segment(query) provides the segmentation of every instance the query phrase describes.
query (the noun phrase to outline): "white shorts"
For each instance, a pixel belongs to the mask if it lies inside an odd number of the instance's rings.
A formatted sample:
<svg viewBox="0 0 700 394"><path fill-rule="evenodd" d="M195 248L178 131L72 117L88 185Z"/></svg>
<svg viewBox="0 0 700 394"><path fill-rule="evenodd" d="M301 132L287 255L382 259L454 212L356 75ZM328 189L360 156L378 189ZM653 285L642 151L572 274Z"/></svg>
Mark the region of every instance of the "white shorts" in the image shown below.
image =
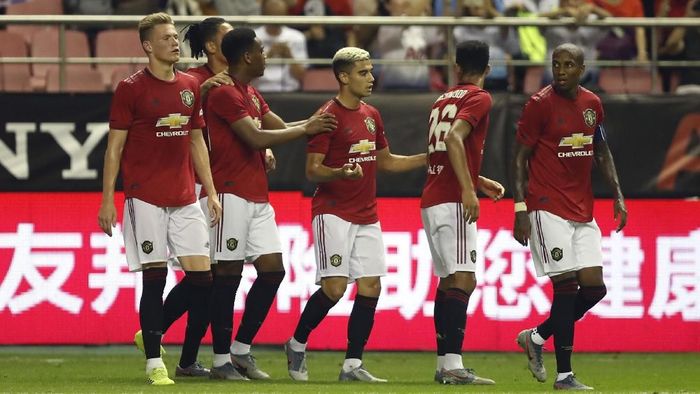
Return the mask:
<svg viewBox="0 0 700 394"><path fill-rule="evenodd" d="M210 229L211 253L212 265L219 261L239 261L252 262L262 255L282 253L281 243L278 229L275 220L275 211L269 203L259 203L251 202L233 194L220 192L219 197L223 211L222 218L218 225ZM207 214L207 197L200 200L203 211Z"/></svg>
<svg viewBox="0 0 700 394"><path fill-rule="evenodd" d="M437 277L444 278L457 272L475 272L477 257L477 230L476 223L469 224L463 217L463 208L461 203L445 203L421 209L421 216L432 257L434 272Z"/></svg>
<svg viewBox="0 0 700 394"><path fill-rule="evenodd" d="M386 275L385 249L379 222L365 225L351 223L334 215L323 214L313 217L312 225L317 268L316 283L320 284L321 278L330 277L348 277L348 284L361 277L377 277Z"/></svg>
<svg viewBox="0 0 700 394"><path fill-rule="evenodd" d="M197 202L181 207L159 207L135 198L126 198L124 212L124 239L127 261L130 271L142 271L142 264L157 262L166 262L169 256L209 256L209 241L206 218Z"/></svg>
<svg viewBox="0 0 700 394"><path fill-rule="evenodd" d="M531 225L530 247L535 268L538 276L554 276L568 272L574 272L583 268L602 266L601 232L595 220L585 223L570 221L546 211L538 210L529 213Z"/></svg>

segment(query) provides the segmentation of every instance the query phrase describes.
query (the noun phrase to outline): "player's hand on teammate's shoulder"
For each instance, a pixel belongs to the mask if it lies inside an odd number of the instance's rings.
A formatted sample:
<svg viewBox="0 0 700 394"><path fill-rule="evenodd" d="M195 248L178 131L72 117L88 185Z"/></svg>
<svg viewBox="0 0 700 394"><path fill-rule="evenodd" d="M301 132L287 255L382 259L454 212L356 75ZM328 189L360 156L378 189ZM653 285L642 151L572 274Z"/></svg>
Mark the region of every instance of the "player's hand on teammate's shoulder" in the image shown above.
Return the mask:
<svg viewBox="0 0 700 394"><path fill-rule="evenodd" d="M329 132L335 129L337 125L337 121L334 114L329 113L323 113L319 114L316 114L310 117L305 124L306 135L313 135L325 132Z"/></svg>
<svg viewBox="0 0 700 394"><path fill-rule="evenodd" d="M363 177L363 173L361 165L357 163L351 164L346 162L341 169L341 173L343 178L350 179L359 179Z"/></svg>
<svg viewBox="0 0 700 394"><path fill-rule="evenodd" d="M221 219L222 215L222 208L217 193L212 194L208 195L207 202L208 210L210 218L210 227L213 227L217 225Z"/></svg>
<svg viewBox="0 0 700 394"><path fill-rule="evenodd" d="M625 226L627 222L627 218L628 214L625 206L624 198L621 196L614 200L614 216L615 220L619 220L619 222L616 231L617 232L621 231Z"/></svg>
<svg viewBox="0 0 700 394"><path fill-rule="evenodd" d="M102 203L98 213L98 222L100 227L108 236L112 237L112 228L116 226L116 217L117 215L115 207L113 203Z"/></svg>
<svg viewBox="0 0 700 394"><path fill-rule="evenodd" d="M226 71L223 71L211 77L204 82L207 88L216 87L223 85L230 85L234 83L230 76Z"/></svg>

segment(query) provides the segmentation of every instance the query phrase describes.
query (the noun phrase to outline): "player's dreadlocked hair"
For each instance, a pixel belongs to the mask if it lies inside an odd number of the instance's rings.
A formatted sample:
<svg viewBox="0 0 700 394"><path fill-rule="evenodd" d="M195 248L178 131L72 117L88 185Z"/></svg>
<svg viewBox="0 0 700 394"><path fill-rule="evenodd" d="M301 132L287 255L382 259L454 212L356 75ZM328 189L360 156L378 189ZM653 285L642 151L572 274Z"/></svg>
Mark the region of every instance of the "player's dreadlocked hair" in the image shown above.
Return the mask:
<svg viewBox="0 0 700 394"><path fill-rule="evenodd" d="M232 30L225 34L222 40L221 50L227 61L231 65L236 64L245 53L251 49L255 42L256 35L253 29L244 27L240 27Z"/></svg>
<svg viewBox="0 0 700 394"><path fill-rule="evenodd" d="M461 67L463 74L483 74L485 71L489 63L489 46L482 41L472 40L459 43L456 48L456 63Z"/></svg>
<svg viewBox="0 0 700 394"><path fill-rule="evenodd" d="M365 50L355 47L344 47L337 51L333 57L332 64L333 71L337 80L340 72L350 72L355 62L366 60L370 60L370 54Z"/></svg>
<svg viewBox="0 0 700 394"><path fill-rule="evenodd" d="M209 17L198 23L193 24L187 27L187 30L184 36L184 40L189 42L192 56L197 59L207 53L205 48L206 42L214 40L220 26L226 22L223 18L217 17Z"/></svg>
<svg viewBox="0 0 700 394"><path fill-rule="evenodd" d="M169 24L174 25L172 18L168 14L161 12L145 16L139 23L138 28L140 41L143 42L149 40L149 35L151 31L156 25L165 24Z"/></svg>

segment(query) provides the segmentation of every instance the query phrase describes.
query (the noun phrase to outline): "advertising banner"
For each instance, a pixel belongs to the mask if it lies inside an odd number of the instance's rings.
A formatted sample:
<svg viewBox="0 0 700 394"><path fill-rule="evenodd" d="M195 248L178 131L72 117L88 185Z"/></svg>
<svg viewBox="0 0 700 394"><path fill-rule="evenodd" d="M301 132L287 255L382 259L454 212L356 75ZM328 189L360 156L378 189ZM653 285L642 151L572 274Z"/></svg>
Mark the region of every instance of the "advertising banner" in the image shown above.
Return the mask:
<svg viewBox="0 0 700 394"><path fill-rule="evenodd" d="M0 223L0 344L96 344L129 343L139 326L137 311L141 289L141 276L127 271L120 225L111 238L102 233L97 224L100 193L0 193L0 205L4 207ZM604 271L608 294L576 327L576 351L700 351L700 201L667 200L628 200L629 222L625 230L616 234L611 200L597 200L595 214L603 236ZM548 278L536 278L529 250L512 239L513 201L494 202L482 200L478 229L477 272L478 287L470 297L465 345L466 350L516 351L515 337L520 330L536 325L547 316L551 303L551 285ZM432 273L431 258L420 220L418 198L379 198L379 209L389 272L382 280L382 292L368 349L401 350L431 350L435 345L432 317L436 279ZM291 336L305 302L317 290L310 220L310 199L297 192L271 193L282 240L286 276L270 313L254 342L261 344L281 344ZM351 287L310 338L310 349L343 349L346 343L347 324L355 289ZM254 268L246 266L236 302L234 322L239 323L247 292L255 278ZM165 336L166 343L180 343L183 337L183 318ZM171 271L166 292L182 274ZM123 199L117 202L120 218Z"/></svg>
<svg viewBox="0 0 700 394"><path fill-rule="evenodd" d="M101 172L108 131L108 120L111 95L105 94L66 95L2 94L0 98L0 191L101 191ZM626 196L657 197L700 196L700 159L698 155L700 136L700 100L679 96L623 96L617 97L603 97L608 143L613 154ZM429 110L438 95L431 93L377 94L366 100L381 112L392 153L413 154L426 151ZM527 97L511 94L494 94L481 174L509 185L510 169L516 124ZM305 139L273 147L278 163L277 170L269 174L270 187L274 190L303 190L309 194L314 187L304 180ZM333 95L325 94L293 94L265 94L271 109L287 121L305 120ZM378 174L378 196L418 196L425 179L424 169L396 175ZM609 190L594 170L593 192L600 196L608 196Z"/></svg>

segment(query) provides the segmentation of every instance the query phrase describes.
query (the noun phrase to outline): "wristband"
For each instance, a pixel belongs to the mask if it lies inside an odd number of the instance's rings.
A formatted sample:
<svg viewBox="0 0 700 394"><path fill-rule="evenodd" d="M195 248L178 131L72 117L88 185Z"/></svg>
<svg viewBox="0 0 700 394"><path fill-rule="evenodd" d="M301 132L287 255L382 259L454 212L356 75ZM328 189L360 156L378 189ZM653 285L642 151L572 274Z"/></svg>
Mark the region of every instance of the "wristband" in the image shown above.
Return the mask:
<svg viewBox="0 0 700 394"><path fill-rule="evenodd" d="M516 202L514 205L514 210L516 213L519 212L527 211L527 206L525 202Z"/></svg>

